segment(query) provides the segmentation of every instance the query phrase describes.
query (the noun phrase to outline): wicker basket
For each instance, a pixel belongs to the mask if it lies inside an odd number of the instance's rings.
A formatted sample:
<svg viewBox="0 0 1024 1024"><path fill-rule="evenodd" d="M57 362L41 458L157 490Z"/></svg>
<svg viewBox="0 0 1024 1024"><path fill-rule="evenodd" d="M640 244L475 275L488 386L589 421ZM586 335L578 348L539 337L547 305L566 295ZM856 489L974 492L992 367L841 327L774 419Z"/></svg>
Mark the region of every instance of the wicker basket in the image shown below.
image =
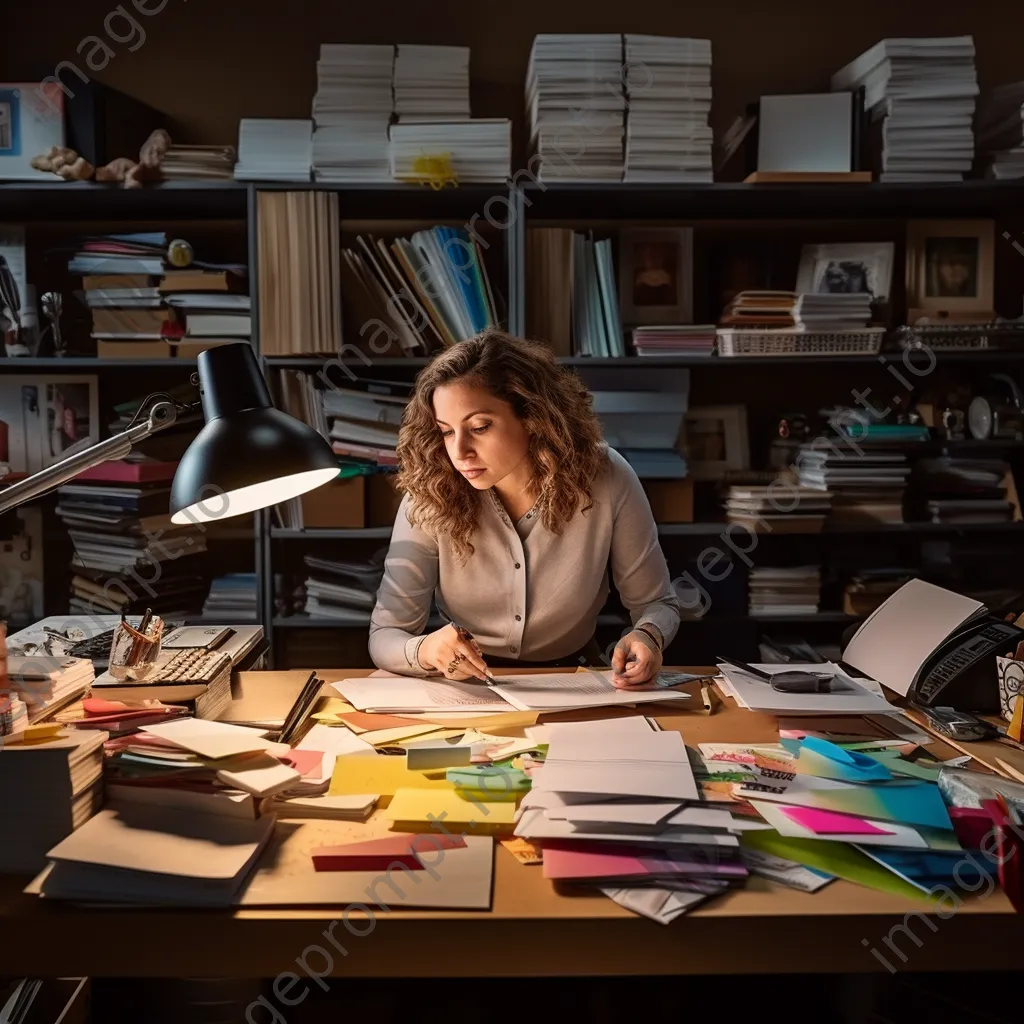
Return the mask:
<svg viewBox="0 0 1024 1024"><path fill-rule="evenodd" d="M722 357L766 356L849 355L873 355L879 352L886 332L884 327L872 327L837 333L796 332L786 329L745 330L730 328L717 330L718 354Z"/></svg>

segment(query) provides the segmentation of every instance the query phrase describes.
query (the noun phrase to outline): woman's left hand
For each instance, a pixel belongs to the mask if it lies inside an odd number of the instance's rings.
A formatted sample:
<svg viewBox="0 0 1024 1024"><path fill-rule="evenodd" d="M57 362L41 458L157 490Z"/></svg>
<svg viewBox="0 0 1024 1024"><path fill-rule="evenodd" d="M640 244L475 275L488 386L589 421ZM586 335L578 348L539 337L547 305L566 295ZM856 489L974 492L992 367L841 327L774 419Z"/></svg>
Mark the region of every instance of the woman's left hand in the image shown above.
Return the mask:
<svg viewBox="0 0 1024 1024"><path fill-rule="evenodd" d="M663 661L661 651L656 650L644 634L637 632L630 632L620 639L612 654L613 684L620 689L651 689L662 666Z"/></svg>

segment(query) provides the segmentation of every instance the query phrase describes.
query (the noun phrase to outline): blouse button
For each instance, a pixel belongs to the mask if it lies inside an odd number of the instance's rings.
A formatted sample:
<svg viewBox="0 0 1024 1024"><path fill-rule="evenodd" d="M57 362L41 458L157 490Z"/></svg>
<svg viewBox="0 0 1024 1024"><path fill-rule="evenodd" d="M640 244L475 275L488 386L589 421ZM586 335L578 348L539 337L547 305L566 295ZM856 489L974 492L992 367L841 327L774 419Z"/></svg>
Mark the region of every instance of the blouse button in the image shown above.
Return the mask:
<svg viewBox="0 0 1024 1024"><path fill-rule="evenodd" d="M521 621L521 615L517 614L515 616L515 621Z"/></svg>
<svg viewBox="0 0 1024 1024"><path fill-rule="evenodd" d="M520 568L520 564L519 562L515 562L514 564L514 568L518 570Z"/></svg>
<svg viewBox="0 0 1024 1024"><path fill-rule="evenodd" d="M510 649L511 653L513 653L513 654L517 652L517 647L515 646L511 646Z"/></svg>

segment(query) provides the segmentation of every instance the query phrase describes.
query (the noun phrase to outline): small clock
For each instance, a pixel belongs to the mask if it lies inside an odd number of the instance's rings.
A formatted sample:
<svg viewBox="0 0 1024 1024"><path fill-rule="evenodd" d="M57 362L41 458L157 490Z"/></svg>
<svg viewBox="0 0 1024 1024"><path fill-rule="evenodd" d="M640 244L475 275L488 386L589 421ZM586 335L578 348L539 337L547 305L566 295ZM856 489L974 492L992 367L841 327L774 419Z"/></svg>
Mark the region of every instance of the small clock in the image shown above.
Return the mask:
<svg viewBox="0 0 1024 1024"><path fill-rule="evenodd" d="M968 408L968 428L972 438L979 440L997 439L1006 440L1024 440L1024 410L1021 393L1015 381L1006 374L993 374L990 379L1007 385L1009 396L988 392L974 396Z"/></svg>

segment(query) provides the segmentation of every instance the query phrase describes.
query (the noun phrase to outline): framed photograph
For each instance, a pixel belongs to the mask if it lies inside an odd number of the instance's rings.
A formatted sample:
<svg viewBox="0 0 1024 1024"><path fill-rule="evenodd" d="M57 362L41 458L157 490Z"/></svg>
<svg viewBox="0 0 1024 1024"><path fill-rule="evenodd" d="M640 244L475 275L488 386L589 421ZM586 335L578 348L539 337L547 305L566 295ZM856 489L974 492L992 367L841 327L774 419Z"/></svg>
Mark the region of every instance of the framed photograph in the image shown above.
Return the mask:
<svg viewBox="0 0 1024 1024"><path fill-rule="evenodd" d="M750 468L749 440L746 407L742 405L699 406L688 410L685 417L685 451L691 478L695 480L719 480L727 471L746 470Z"/></svg>
<svg viewBox="0 0 1024 1024"><path fill-rule="evenodd" d="M622 321L625 325L690 324L693 318L692 299L693 286L692 279L693 228L665 228L661 229L625 229L619 232L619 289Z"/></svg>
<svg viewBox="0 0 1024 1024"><path fill-rule="evenodd" d="M870 293L873 303L886 304L891 292L894 242L867 243L830 243L805 245L802 250L796 290L801 293Z"/></svg>
<svg viewBox="0 0 1024 1024"><path fill-rule="evenodd" d="M994 277L994 223L990 220L967 221L959 220L913 221L908 224L906 271L907 304L913 318L964 319L990 320L994 315L993 283Z"/></svg>

